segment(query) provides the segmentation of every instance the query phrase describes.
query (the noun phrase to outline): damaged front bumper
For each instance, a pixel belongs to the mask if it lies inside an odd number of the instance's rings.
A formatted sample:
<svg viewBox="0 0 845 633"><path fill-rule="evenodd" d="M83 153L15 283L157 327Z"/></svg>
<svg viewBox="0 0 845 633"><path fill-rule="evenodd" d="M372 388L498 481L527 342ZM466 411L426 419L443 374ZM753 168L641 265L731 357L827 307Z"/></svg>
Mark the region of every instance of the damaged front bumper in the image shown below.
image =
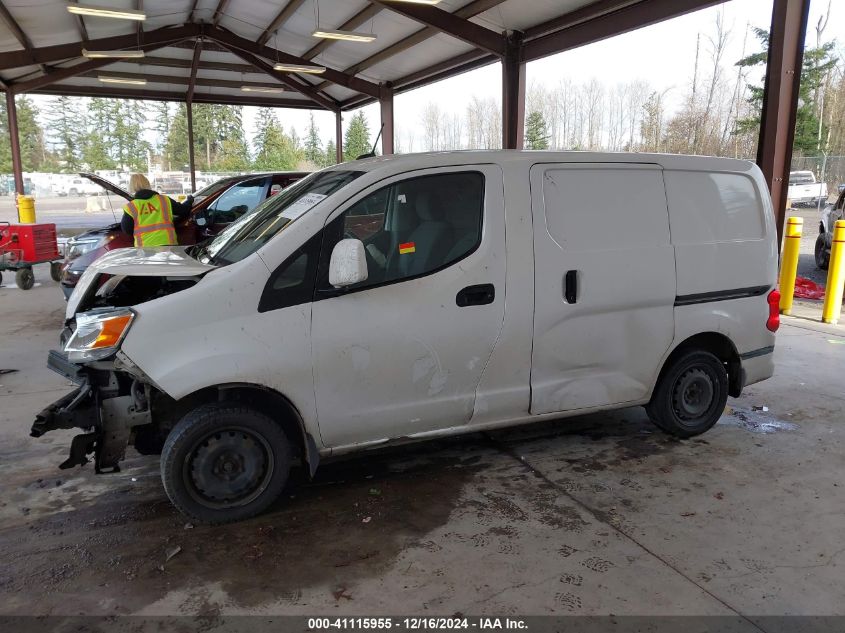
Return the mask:
<svg viewBox="0 0 845 633"><path fill-rule="evenodd" d="M117 472L131 438L133 428L150 423L148 388L140 384L129 375L117 373L112 363L101 362L83 366L70 362L62 351L51 350L48 359L48 367L78 385L77 389L58 400L40 412L32 426L30 436L39 437L52 430L80 428L86 432L75 437L72 442L68 459L61 464L59 468L66 469L88 463L88 455L93 453L96 473Z"/></svg>

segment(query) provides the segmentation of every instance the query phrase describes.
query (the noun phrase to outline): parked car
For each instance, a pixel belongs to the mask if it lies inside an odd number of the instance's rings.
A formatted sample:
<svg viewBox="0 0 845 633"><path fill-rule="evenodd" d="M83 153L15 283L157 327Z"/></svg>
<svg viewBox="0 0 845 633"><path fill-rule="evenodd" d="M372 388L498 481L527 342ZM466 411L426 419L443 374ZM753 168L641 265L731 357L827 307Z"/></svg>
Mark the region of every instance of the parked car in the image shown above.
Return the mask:
<svg viewBox="0 0 845 633"><path fill-rule="evenodd" d="M224 178L196 193L191 216L176 226L179 244L188 245L213 237L233 221L256 206L276 191L289 185L303 177L308 172L278 172L272 173L246 175ZM66 298L70 296L79 279L90 264L108 251L133 245L133 238L123 233L119 222L102 228L87 231L69 240L66 247L66 255L61 267L61 286ZM94 174L81 174L87 182L101 190L105 189L128 200L133 199L129 192ZM204 214L205 225L197 226L196 217Z"/></svg>
<svg viewBox="0 0 845 633"><path fill-rule="evenodd" d="M67 196L72 197L94 195L98 195L103 193L103 189L95 182L88 178L86 174L79 174L79 176L62 180L54 189L55 193L60 196Z"/></svg>
<svg viewBox="0 0 845 633"><path fill-rule="evenodd" d="M409 155L349 162L313 174L275 196L203 246L114 250L91 265L67 304L66 324L73 331L63 352L50 352L49 366L82 386L39 414L31 432L35 437L56 428L83 427L62 467L84 464L92 451L97 472L115 470L130 441L143 454L160 452L163 485L172 502L191 519L215 523L243 519L266 509L283 490L294 459L312 475L322 459L385 445L642 404L661 430L683 438L706 432L721 417L727 397L771 376L778 312L776 228L770 198L760 170L749 161L665 155L498 151ZM603 191L599 213L593 192Z"/></svg>
<svg viewBox="0 0 845 633"><path fill-rule="evenodd" d="M827 184L823 182L817 182L815 175L812 171L792 171L789 176L788 197L793 206L815 206L819 204L823 205L827 203L828 195Z"/></svg>
<svg viewBox="0 0 845 633"><path fill-rule="evenodd" d="M822 270L827 270L829 266L834 226L836 221L845 219L845 189L841 190L837 200L834 204L827 205L822 209L819 224L819 233L816 240L814 250L814 255L816 266Z"/></svg>

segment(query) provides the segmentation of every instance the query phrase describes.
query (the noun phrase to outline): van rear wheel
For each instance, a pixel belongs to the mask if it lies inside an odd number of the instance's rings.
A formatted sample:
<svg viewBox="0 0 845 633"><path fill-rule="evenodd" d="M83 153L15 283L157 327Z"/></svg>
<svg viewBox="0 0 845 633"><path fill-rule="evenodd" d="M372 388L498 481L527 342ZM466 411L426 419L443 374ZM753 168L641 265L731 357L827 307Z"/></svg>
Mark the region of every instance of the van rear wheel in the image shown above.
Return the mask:
<svg viewBox="0 0 845 633"><path fill-rule="evenodd" d="M715 356L707 351L691 350L678 355L663 371L653 394L651 401L646 407L647 413L652 422L666 433L683 438L688 438L703 433L708 430L717 422L724 410L728 394L728 376L724 364Z"/></svg>
<svg viewBox="0 0 845 633"><path fill-rule="evenodd" d="M161 476L167 496L179 510L196 521L217 524L242 520L259 514L277 499L287 482L291 464L291 450L290 443L281 427L272 419L253 409L228 403L210 403L202 406L188 414L173 428L163 447L161 461Z"/></svg>

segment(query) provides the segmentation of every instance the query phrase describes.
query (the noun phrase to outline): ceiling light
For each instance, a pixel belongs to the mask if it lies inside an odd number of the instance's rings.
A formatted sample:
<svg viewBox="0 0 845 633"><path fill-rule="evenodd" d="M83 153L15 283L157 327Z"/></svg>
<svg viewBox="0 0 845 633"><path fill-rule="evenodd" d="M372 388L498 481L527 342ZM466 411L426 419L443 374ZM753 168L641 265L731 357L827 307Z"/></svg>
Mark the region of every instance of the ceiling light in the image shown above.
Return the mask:
<svg viewBox="0 0 845 633"><path fill-rule="evenodd" d="M146 85L147 81L146 79L104 75L98 75L98 81L105 83L130 84L131 85Z"/></svg>
<svg viewBox="0 0 845 633"><path fill-rule="evenodd" d="M103 59L107 58L126 59L144 58L145 54L143 50L127 50L123 51L119 50L109 51L90 51L83 48L82 53L83 56L90 59Z"/></svg>
<svg viewBox="0 0 845 633"><path fill-rule="evenodd" d="M246 92L276 93L280 93L284 92L284 89L280 87L279 88L273 87L246 86L245 86L241 86L241 91Z"/></svg>
<svg viewBox="0 0 845 633"><path fill-rule="evenodd" d="M274 70L286 72L304 73L313 74L320 74L325 72L326 68L322 66L312 65L299 65L278 63L273 66Z"/></svg>
<svg viewBox="0 0 845 633"><path fill-rule="evenodd" d="M312 33L312 37L361 42L371 42L376 39L376 35L360 32L337 30L328 30L318 29Z"/></svg>
<svg viewBox="0 0 845 633"><path fill-rule="evenodd" d="M67 5L67 9L70 13L78 15L102 17L114 18L141 21L146 20L146 13L142 11L132 10L116 9L105 7L87 6L74 3Z"/></svg>

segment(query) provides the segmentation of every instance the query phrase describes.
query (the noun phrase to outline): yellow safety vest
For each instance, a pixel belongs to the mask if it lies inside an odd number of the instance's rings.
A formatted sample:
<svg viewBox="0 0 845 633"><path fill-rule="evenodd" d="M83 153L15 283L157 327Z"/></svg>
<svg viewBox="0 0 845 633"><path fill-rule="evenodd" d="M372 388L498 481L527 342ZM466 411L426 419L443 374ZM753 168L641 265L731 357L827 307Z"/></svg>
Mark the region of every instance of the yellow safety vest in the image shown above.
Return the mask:
<svg viewBox="0 0 845 633"><path fill-rule="evenodd" d="M177 245L177 239L173 221L171 202L169 198L159 194L147 199L135 199L123 207L123 211L131 216L134 222L134 246L139 247L146 247L170 245Z"/></svg>

